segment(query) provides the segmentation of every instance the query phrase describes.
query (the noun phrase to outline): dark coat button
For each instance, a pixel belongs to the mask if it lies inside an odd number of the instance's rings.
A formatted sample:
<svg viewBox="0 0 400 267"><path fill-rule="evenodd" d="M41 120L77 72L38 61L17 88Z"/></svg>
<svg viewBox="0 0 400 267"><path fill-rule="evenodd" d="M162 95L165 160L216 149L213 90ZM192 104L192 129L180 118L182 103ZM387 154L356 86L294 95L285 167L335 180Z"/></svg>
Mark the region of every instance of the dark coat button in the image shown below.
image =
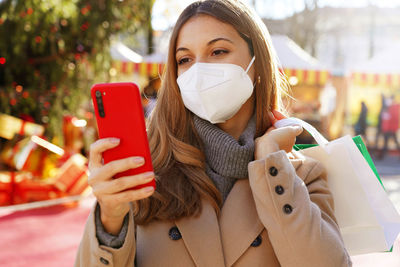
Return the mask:
<svg viewBox="0 0 400 267"><path fill-rule="evenodd" d="M293 210L292 206L289 205L289 204L285 204L287 205L284 205L283 209L284 213L289 214L291 214Z"/></svg>
<svg viewBox="0 0 400 267"><path fill-rule="evenodd" d="M251 244L252 247L256 247L260 246L260 245L262 242L262 237L259 235Z"/></svg>
<svg viewBox="0 0 400 267"><path fill-rule="evenodd" d="M271 176L276 176L278 174L278 170L274 167L270 167L269 172Z"/></svg>
<svg viewBox="0 0 400 267"><path fill-rule="evenodd" d="M104 264L104 265L108 265L109 263L110 262L106 259L102 257L100 257L100 262Z"/></svg>
<svg viewBox="0 0 400 267"><path fill-rule="evenodd" d="M285 194L284 193L284 188L280 185L279 185L275 187L275 192L279 195Z"/></svg>
<svg viewBox="0 0 400 267"><path fill-rule="evenodd" d="M171 240L178 240L182 238L182 236L178 228L176 227L172 227L169 231L169 236Z"/></svg>

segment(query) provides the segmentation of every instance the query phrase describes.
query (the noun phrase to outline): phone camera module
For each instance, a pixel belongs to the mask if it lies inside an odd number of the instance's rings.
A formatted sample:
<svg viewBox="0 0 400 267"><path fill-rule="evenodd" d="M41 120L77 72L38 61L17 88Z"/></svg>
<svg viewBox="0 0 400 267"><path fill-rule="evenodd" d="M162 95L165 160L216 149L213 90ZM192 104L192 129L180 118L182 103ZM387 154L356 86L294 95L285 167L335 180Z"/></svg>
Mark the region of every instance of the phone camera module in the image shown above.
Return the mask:
<svg viewBox="0 0 400 267"><path fill-rule="evenodd" d="M102 93L100 91L96 91L95 93L97 104L98 110L100 117L105 117L104 107L102 97Z"/></svg>

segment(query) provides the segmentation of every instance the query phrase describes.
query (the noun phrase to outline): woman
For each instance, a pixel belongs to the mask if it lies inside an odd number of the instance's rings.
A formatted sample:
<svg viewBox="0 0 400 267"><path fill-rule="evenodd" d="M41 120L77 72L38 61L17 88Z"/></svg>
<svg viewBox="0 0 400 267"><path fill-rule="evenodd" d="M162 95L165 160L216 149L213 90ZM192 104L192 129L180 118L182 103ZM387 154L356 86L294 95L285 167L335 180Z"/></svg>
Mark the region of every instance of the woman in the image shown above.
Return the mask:
<svg viewBox="0 0 400 267"><path fill-rule="evenodd" d="M361 101L361 108L359 116L357 121L355 125L354 126L355 135L361 135L365 142L368 143L368 141L366 137L367 123L367 119L368 109L364 101Z"/></svg>
<svg viewBox="0 0 400 267"><path fill-rule="evenodd" d="M280 99L283 83L275 59L268 32L262 22L242 2L230 0L210 0L193 3L183 11L176 24L170 40L168 59L158 102L149 124L149 138L157 188L154 193L151 188L121 191L147 182L155 177L152 173L111 180L113 174L142 165L144 159L132 158L101 165L101 152L118 145L118 140L110 139L99 140L91 146L89 182L98 201L88 220L76 261L76 266L301 266L350 266L351 262L343 244L333 213L333 200L326 183L322 167L315 160L287 156L302 129L298 127L273 128L273 122L282 116L270 110L280 109Z"/></svg>

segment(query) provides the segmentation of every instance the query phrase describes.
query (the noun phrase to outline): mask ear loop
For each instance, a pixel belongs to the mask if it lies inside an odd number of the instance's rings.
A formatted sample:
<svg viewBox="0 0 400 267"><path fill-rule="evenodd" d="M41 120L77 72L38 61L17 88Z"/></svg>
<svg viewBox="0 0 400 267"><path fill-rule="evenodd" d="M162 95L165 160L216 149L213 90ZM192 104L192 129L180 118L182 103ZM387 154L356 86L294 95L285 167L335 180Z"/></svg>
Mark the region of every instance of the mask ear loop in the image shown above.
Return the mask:
<svg viewBox="0 0 400 267"><path fill-rule="evenodd" d="M255 56L254 55L248 66L246 70L245 71L246 74L250 68L255 60Z"/></svg>

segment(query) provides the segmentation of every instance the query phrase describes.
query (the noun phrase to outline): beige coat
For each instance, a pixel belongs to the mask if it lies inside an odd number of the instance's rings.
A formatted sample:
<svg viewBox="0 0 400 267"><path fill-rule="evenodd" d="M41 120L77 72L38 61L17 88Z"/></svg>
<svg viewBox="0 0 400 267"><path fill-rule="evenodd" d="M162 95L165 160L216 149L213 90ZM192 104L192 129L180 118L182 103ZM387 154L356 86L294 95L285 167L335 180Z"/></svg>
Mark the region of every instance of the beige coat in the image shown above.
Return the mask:
<svg viewBox="0 0 400 267"><path fill-rule="evenodd" d="M249 179L238 180L225 201L219 219L210 204L204 201L201 215L196 218L185 218L175 221L153 222L144 226L137 226L137 234L135 239L134 222L132 210L129 214L129 228L123 247L115 249L100 245L96 237L94 210L89 216L77 256L75 266L138 266L143 267L166 266L199 266L204 267L243 266L268 266L331 267L351 266L351 262L345 248L333 215L333 200L325 180L322 165L309 158L302 158L297 154L295 159L289 159L284 150L270 154L266 159L254 161L249 164ZM173 240L169 232L175 226L179 231L177 240ZM279 185L283 187L284 191L277 189Z"/></svg>

